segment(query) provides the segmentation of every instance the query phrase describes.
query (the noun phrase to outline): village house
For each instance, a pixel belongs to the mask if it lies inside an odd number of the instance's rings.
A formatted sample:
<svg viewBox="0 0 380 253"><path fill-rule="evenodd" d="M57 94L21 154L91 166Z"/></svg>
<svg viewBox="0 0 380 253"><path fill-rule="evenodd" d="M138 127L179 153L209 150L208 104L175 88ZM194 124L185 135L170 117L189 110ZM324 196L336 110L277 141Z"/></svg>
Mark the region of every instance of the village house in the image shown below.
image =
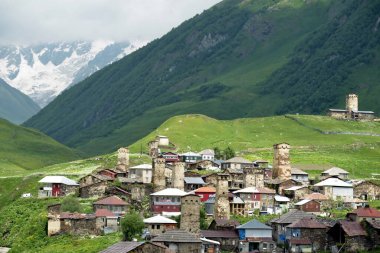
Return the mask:
<svg viewBox="0 0 380 253"><path fill-rule="evenodd" d="M202 178L203 177L184 177L185 191L192 191L197 189L205 185L206 184Z"/></svg>
<svg viewBox="0 0 380 253"><path fill-rule="evenodd" d="M274 207L272 212L270 213L275 214L281 214L286 212L289 208L290 199L288 197L279 195L275 195L274 200Z"/></svg>
<svg viewBox="0 0 380 253"><path fill-rule="evenodd" d="M214 172L203 176L202 177L206 184L210 186L216 187L217 183L217 181L218 173Z"/></svg>
<svg viewBox="0 0 380 253"><path fill-rule="evenodd" d="M239 227L240 223L238 221L229 219L224 219L217 218L213 219L208 228L208 230L221 230L225 231L230 230L235 230L238 225Z"/></svg>
<svg viewBox="0 0 380 253"><path fill-rule="evenodd" d="M151 194L150 194L152 198L152 211L157 214L162 214L163 212L176 213L180 213L181 205L181 197L187 194L187 193L179 189L173 188L168 188Z"/></svg>
<svg viewBox="0 0 380 253"><path fill-rule="evenodd" d="M201 253L219 253L220 251L220 243L217 241L205 238L200 238L201 242L202 240Z"/></svg>
<svg viewBox="0 0 380 253"><path fill-rule="evenodd" d="M96 221L96 229L99 231L103 231L104 234L115 232L119 230L120 222L120 216L117 215L110 211L106 209L97 209L95 213Z"/></svg>
<svg viewBox="0 0 380 253"><path fill-rule="evenodd" d="M238 232L234 229L230 230L201 230L201 236L205 238L220 242L220 249L224 251L233 252L237 250L239 242Z"/></svg>
<svg viewBox="0 0 380 253"><path fill-rule="evenodd" d="M195 190L194 193L200 197L201 202L203 202L207 201L210 197L211 196L215 197L216 190L215 187L209 186L204 186Z"/></svg>
<svg viewBox="0 0 380 253"><path fill-rule="evenodd" d="M170 230L163 233L161 234L151 240L153 242L159 243L164 245L166 246L175 253L201 253L202 243L202 242L199 237L193 234L187 232L183 230Z"/></svg>
<svg viewBox="0 0 380 253"><path fill-rule="evenodd" d="M320 213L321 211L320 203L318 201L314 200L304 199L294 204L295 208L296 208L299 210L306 212L316 213Z"/></svg>
<svg viewBox="0 0 380 253"><path fill-rule="evenodd" d="M343 252L353 252L366 251L372 247L371 241L367 239L367 232L363 228L360 223L353 221L339 220L333 227L328 230L328 234L330 239L330 244L333 246L338 244L344 247ZM338 249L340 250L340 246Z"/></svg>
<svg viewBox="0 0 380 253"><path fill-rule="evenodd" d="M240 170L244 168L253 168L254 166L254 164L248 160L244 158L240 157L234 157L230 159L223 162L221 168L224 169L235 169Z"/></svg>
<svg viewBox="0 0 380 253"><path fill-rule="evenodd" d="M364 220L379 220L380 222L380 211L374 208L372 208L368 206L360 208L359 208L347 213L347 217L348 219L353 221L360 222Z"/></svg>
<svg viewBox="0 0 380 253"><path fill-rule="evenodd" d="M270 221L272 229L273 229L273 237L277 243L283 244L285 243L286 235L286 227L294 222L304 218L315 218L315 215L311 213L304 212L300 210L293 209L277 218L275 218Z"/></svg>
<svg viewBox="0 0 380 253"><path fill-rule="evenodd" d="M94 210L96 211L100 209L105 209L110 211L116 215L118 216L122 216L127 212L128 208L128 203L123 200L119 197L115 196L111 196L99 200L93 203Z"/></svg>
<svg viewBox="0 0 380 253"><path fill-rule="evenodd" d="M226 168L223 173L227 175L228 175L228 188L232 190L240 189L244 188L244 178L243 169L231 168Z"/></svg>
<svg viewBox="0 0 380 253"><path fill-rule="evenodd" d="M348 94L346 97L346 108L345 110L341 109L329 109L328 115L333 118L345 120L355 120L372 121L374 118L374 112L372 111L359 111L358 108L358 95L354 94Z"/></svg>
<svg viewBox="0 0 380 253"><path fill-rule="evenodd" d="M62 212L59 217L60 221L60 233L64 233L76 235L99 235L101 231L98 230L96 226L96 216L93 214L84 214L76 213Z"/></svg>
<svg viewBox="0 0 380 253"><path fill-rule="evenodd" d="M116 178L121 177L126 177L127 175L127 173L116 168L114 169L107 168L105 169L101 169L96 172L97 175L99 175L110 178L113 182Z"/></svg>
<svg viewBox="0 0 380 253"><path fill-rule="evenodd" d="M128 178L135 179L141 179L141 182L145 184L153 182L152 181L152 165L150 164L143 164L135 166L129 168Z"/></svg>
<svg viewBox="0 0 380 253"><path fill-rule="evenodd" d="M286 242L288 243L290 252L317 252L324 249L327 244L327 240L326 233L327 227L323 224L314 219L308 218L304 218L294 222L286 227Z"/></svg>
<svg viewBox="0 0 380 253"><path fill-rule="evenodd" d="M372 243L373 248L375 248L380 247L380 220L365 220L363 223L363 225L369 236Z"/></svg>
<svg viewBox="0 0 380 253"><path fill-rule="evenodd" d="M172 163L180 161L180 159L179 155L173 152L162 152L160 155L160 157L164 158L166 163Z"/></svg>
<svg viewBox="0 0 380 253"><path fill-rule="evenodd" d="M289 188L283 190L283 191L285 195L286 196L294 200L304 199L306 195L307 195L312 191L307 187L309 186L301 185L299 186L293 186Z"/></svg>
<svg viewBox="0 0 380 253"><path fill-rule="evenodd" d="M99 252L102 253L144 253L148 252L161 253L173 253L165 246L157 243L149 242L126 241L125 241L123 241L115 244L102 251Z"/></svg>
<svg viewBox="0 0 380 253"><path fill-rule="evenodd" d="M291 178L296 181L300 182L304 184L308 184L309 182L308 173L305 172L297 168L291 168Z"/></svg>
<svg viewBox="0 0 380 253"><path fill-rule="evenodd" d="M39 189L38 196L39 198L52 197L57 197L66 196L70 194L75 194L75 193L79 186L76 182L63 176L47 176L45 177L38 182L44 185L44 186Z"/></svg>
<svg viewBox="0 0 380 253"><path fill-rule="evenodd" d="M201 160L194 163L189 163L188 165L188 169L191 170L208 170L219 171L221 165L218 163L212 160Z"/></svg>
<svg viewBox="0 0 380 253"><path fill-rule="evenodd" d="M244 201L239 197L233 194L229 193L230 212L232 214L242 216L253 214L253 211L251 210L246 210L246 206ZM233 196L230 196L231 195Z"/></svg>
<svg viewBox="0 0 380 253"><path fill-rule="evenodd" d="M145 225L145 226L149 232L150 237L154 237L167 231L172 229L176 229L177 227L177 222L173 220L160 215L157 215L152 217L144 219L143 221Z"/></svg>
<svg viewBox="0 0 380 253"><path fill-rule="evenodd" d="M334 200L340 199L344 200L349 199L353 199L353 187L352 185L341 180L337 178L329 178L325 180L314 185L314 188L318 189L320 193L321 193Z"/></svg>
<svg viewBox="0 0 380 253"><path fill-rule="evenodd" d="M207 160L214 161L215 157L215 153L213 149L204 149L206 150L202 150L200 153L200 155L203 157L200 159L204 160Z"/></svg>
<svg viewBox="0 0 380 253"><path fill-rule="evenodd" d="M340 168L336 167L333 167L329 169L324 171L321 173L321 177L324 179L331 177L337 177L343 180L347 180L349 177L349 172L346 171Z"/></svg>
<svg viewBox="0 0 380 253"><path fill-rule="evenodd" d="M191 163L195 163L201 160L202 160L202 156L198 153L192 152L185 152L187 153L180 154L180 158L182 162Z"/></svg>
<svg viewBox="0 0 380 253"><path fill-rule="evenodd" d="M239 252L246 253L255 251L264 252L272 252L276 248L276 244L272 239L272 228L256 220L252 220L237 227L238 232L239 236Z"/></svg>
<svg viewBox="0 0 380 253"><path fill-rule="evenodd" d="M354 196L361 199L366 200L380 200L380 185L378 182L361 180L361 181L353 183L354 191Z"/></svg>
<svg viewBox="0 0 380 253"><path fill-rule="evenodd" d="M104 196L109 183L114 181L115 179L111 177L106 176L97 174L96 173L92 173L83 177L79 180L79 196L82 198L88 198L95 197L99 198Z"/></svg>
<svg viewBox="0 0 380 253"><path fill-rule="evenodd" d="M292 179L283 179L277 178L273 179L270 179L264 180L264 186L275 190L277 194L281 195L285 195L288 196L285 194L285 190L290 188L294 186L303 186L303 184L302 183Z"/></svg>
<svg viewBox="0 0 380 253"><path fill-rule="evenodd" d="M248 211L256 209L259 209L260 211L267 212L268 207L273 209L275 191L267 188L248 187L243 189L232 192L237 195L244 201L245 205L245 209Z"/></svg>

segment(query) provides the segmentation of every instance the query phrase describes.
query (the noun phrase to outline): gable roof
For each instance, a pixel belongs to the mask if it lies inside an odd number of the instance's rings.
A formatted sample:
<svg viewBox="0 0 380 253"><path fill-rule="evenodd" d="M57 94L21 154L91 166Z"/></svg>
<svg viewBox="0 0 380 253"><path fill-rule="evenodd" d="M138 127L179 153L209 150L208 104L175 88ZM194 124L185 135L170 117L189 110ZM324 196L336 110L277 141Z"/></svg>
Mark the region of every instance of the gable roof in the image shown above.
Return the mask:
<svg viewBox="0 0 380 253"><path fill-rule="evenodd" d="M296 191L303 188L309 188L307 186L303 185L299 186L293 186L289 188L283 190L290 191Z"/></svg>
<svg viewBox="0 0 380 253"><path fill-rule="evenodd" d="M215 153L213 149L204 149L206 150L202 150L200 153L201 155L205 155L214 156L215 154Z"/></svg>
<svg viewBox="0 0 380 253"><path fill-rule="evenodd" d="M189 243L201 243L202 241L196 236L183 230L169 230L164 233L160 235L159 235L151 240L153 242L170 242Z"/></svg>
<svg viewBox="0 0 380 253"><path fill-rule="evenodd" d="M310 194L304 196L304 199L317 200L326 200L330 199L326 196L322 194L317 192L314 192Z"/></svg>
<svg viewBox="0 0 380 253"><path fill-rule="evenodd" d="M160 248L167 249L167 247L163 245L158 244L149 242L141 242L127 241L123 241L115 244L102 251L98 252L101 253L127 253L133 250L134 250L142 245L147 244L151 244L155 246Z"/></svg>
<svg viewBox="0 0 380 253"><path fill-rule="evenodd" d="M159 215L144 219L143 222L149 224L176 224L177 222L173 220L160 215Z"/></svg>
<svg viewBox="0 0 380 253"><path fill-rule="evenodd" d="M380 220L366 220L366 222L367 222L374 228L378 230L380 230Z"/></svg>
<svg viewBox="0 0 380 253"><path fill-rule="evenodd" d="M187 193L179 189L175 188L166 188L166 189L150 194L152 196L183 196L187 194Z"/></svg>
<svg viewBox="0 0 380 253"><path fill-rule="evenodd" d="M246 188L235 191L232 193L260 193L275 194L275 190L274 190L267 188L262 188L250 187L246 187Z"/></svg>
<svg viewBox="0 0 380 253"><path fill-rule="evenodd" d="M337 178L329 178L316 184L314 186L322 187L325 186L345 187L350 187L350 188L354 187L352 185L341 180Z"/></svg>
<svg viewBox="0 0 380 253"><path fill-rule="evenodd" d="M314 218L316 217L314 214L306 212L299 210L292 210L282 215L278 218L273 219L272 218L271 223L284 224L290 224L303 218Z"/></svg>
<svg viewBox="0 0 380 253"><path fill-rule="evenodd" d="M360 208L356 209L349 213L350 214L355 214L359 217L379 218L380 218L380 211L374 208L366 207L362 208Z"/></svg>
<svg viewBox="0 0 380 253"><path fill-rule="evenodd" d="M311 218L303 218L299 220L298 220L287 226L287 228L309 228L320 229L324 229L328 227L323 224L322 224L316 220Z"/></svg>
<svg viewBox="0 0 380 253"><path fill-rule="evenodd" d="M341 224L341 227L348 236L366 236L367 234L366 232L358 222L342 220L338 222Z"/></svg>
<svg viewBox="0 0 380 253"><path fill-rule="evenodd" d="M333 167L329 169L322 172L322 174L336 175L343 174L348 174L350 173L340 168L336 167Z"/></svg>
<svg viewBox="0 0 380 253"><path fill-rule="evenodd" d="M304 199L300 201L294 204L294 205L299 206L303 205L313 200L308 199Z"/></svg>
<svg viewBox="0 0 380 253"><path fill-rule="evenodd" d="M78 186L80 184L78 184L74 181L63 176L45 176L44 178L39 181L39 183L58 183L68 185L74 186Z"/></svg>
<svg viewBox="0 0 380 253"><path fill-rule="evenodd" d="M216 192L216 188L215 187L207 186L203 186L205 187L201 187L195 190L194 192L197 193L214 193Z"/></svg>
<svg viewBox="0 0 380 253"><path fill-rule="evenodd" d="M97 209L95 215L97 217L117 217L114 213L107 209Z"/></svg>
<svg viewBox="0 0 380 253"><path fill-rule="evenodd" d="M268 230L272 230L272 228L260 222L255 219L252 220L244 224L237 227L236 229L251 229Z"/></svg>
<svg viewBox="0 0 380 253"><path fill-rule="evenodd" d="M129 168L131 169L143 169L147 170L152 169L152 164L142 164L132 167Z"/></svg>
<svg viewBox="0 0 380 253"><path fill-rule="evenodd" d="M201 156L199 153L191 152L187 152L179 155L182 156L199 156L197 157Z"/></svg>
<svg viewBox="0 0 380 253"><path fill-rule="evenodd" d="M93 204L100 205L109 205L124 206L128 204L123 200L120 198L116 196L111 196L99 200L93 203Z"/></svg>
<svg viewBox="0 0 380 253"><path fill-rule="evenodd" d="M309 174L297 168L291 168L291 174L294 175L292 174L297 175L307 175Z"/></svg>
<svg viewBox="0 0 380 253"><path fill-rule="evenodd" d="M215 222L216 226L221 226L219 227L228 226L233 226L235 227L240 225L240 223L238 221L234 220L218 218L216 218L212 221Z"/></svg>
<svg viewBox="0 0 380 253"><path fill-rule="evenodd" d="M184 180L186 184L200 184L204 185L205 183L203 179L201 178L203 177L184 177Z"/></svg>
<svg viewBox="0 0 380 253"><path fill-rule="evenodd" d="M275 195L275 201L280 202L290 202L290 199L288 197L279 195Z"/></svg>
<svg viewBox="0 0 380 253"><path fill-rule="evenodd" d="M252 163L252 162L242 157L234 157L230 159L223 162L224 163Z"/></svg>

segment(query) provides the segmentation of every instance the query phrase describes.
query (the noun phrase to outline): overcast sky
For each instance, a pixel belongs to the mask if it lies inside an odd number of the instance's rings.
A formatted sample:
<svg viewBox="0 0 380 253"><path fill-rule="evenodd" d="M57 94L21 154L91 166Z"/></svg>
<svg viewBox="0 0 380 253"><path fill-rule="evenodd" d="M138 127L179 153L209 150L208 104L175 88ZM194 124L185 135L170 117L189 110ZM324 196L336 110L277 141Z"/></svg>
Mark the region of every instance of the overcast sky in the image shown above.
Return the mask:
<svg viewBox="0 0 380 253"><path fill-rule="evenodd" d="M121 41L148 41L160 37L181 23L222 0L0 0L0 44L28 44L42 42L103 39Z"/></svg>

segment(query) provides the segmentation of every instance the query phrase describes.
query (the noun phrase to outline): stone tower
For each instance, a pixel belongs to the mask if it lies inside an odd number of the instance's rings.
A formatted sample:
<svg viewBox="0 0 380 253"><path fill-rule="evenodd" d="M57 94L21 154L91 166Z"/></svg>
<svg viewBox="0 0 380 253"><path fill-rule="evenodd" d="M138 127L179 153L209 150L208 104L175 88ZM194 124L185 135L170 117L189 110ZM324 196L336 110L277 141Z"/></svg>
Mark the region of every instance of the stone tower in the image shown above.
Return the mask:
<svg viewBox="0 0 380 253"><path fill-rule="evenodd" d="M160 191L166 188L165 168L165 159L163 158L157 158L153 160L152 169L153 167L152 176L153 188L154 192Z"/></svg>
<svg viewBox="0 0 380 253"><path fill-rule="evenodd" d="M290 157L289 153L290 149L290 145L286 143L279 143L281 144L276 144L273 146L274 148L273 173L273 178L279 178L283 180L291 179L291 172Z"/></svg>
<svg viewBox="0 0 380 253"><path fill-rule="evenodd" d="M198 234L200 234L200 207L201 203L200 198L198 195L193 194L189 194L181 197L181 212L180 229L182 229L191 233Z"/></svg>
<svg viewBox="0 0 380 253"><path fill-rule="evenodd" d="M183 162L175 162L174 165L174 167L172 171L172 187L175 188L179 189L183 191L184 189L184 177L185 163Z"/></svg>
<svg viewBox="0 0 380 253"><path fill-rule="evenodd" d="M157 158L158 156L158 152L159 144L158 140L154 140L154 141L149 142L149 156L151 156L153 158Z"/></svg>
<svg viewBox="0 0 380 253"><path fill-rule="evenodd" d="M218 174L217 180L216 191L216 196L214 210L214 218L229 219L230 217L230 209L228 197L228 179L229 175L227 174Z"/></svg>
<svg viewBox="0 0 380 253"><path fill-rule="evenodd" d="M122 171L126 172L128 171L129 163L129 149L127 148L122 148L118 149L118 157L117 168Z"/></svg>
<svg viewBox="0 0 380 253"><path fill-rule="evenodd" d="M244 180L244 187L250 187L263 188L264 186L264 171L261 170L263 169L251 168L243 168Z"/></svg>
<svg viewBox="0 0 380 253"><path fill-rule="evenodd" d="M352 111L357 112L358 110L358 96L355 94L350 94L346 96L346 109L350 114Z"/></svg>

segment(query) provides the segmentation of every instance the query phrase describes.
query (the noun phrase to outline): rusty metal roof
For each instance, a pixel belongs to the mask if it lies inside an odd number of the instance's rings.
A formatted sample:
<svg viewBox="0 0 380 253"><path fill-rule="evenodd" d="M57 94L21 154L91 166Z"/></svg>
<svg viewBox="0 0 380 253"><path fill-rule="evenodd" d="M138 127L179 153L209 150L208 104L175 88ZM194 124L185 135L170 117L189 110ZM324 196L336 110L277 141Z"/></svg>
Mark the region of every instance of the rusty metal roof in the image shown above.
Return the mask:
<svg viewBox="0 0 380 253"><path fill-rule="evenodd" d="M354 221L349 221L343 220L339 222L344 232L349 236L366 236L367 234L366 232L359 223Z"/></svg>

